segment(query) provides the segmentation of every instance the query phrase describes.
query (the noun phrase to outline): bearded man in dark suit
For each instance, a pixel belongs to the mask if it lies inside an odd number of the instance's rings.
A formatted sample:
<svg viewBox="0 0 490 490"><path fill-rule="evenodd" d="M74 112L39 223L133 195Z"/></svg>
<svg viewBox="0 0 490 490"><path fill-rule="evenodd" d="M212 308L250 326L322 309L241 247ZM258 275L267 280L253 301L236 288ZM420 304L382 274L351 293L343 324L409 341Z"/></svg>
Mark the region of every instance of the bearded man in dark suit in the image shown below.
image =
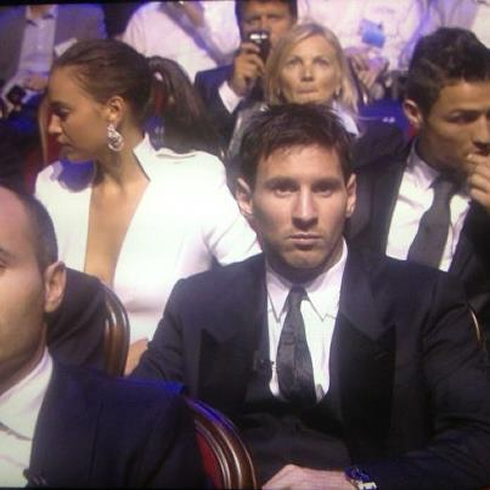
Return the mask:
<svg viewBox="0 0 490 490"><path fill-rule="evenodd" d="M380 161L359 168L357 172L358 194L358 206L349 224L348 237L361 245L395 258L425 264L448 272L462 280L471 305L490 341L490 51L469 31L457 28L442 28L418 41L409 69L404 109L409 120L416 131L416 136L399 159Z"/></svg>
<svg viewBox="0 0 490 490"><path fill-rule="evenodd" d="M157 332L133 375L185 382L191 394L222 410L236 422L249 446L265 488L404 489L472 489L490 484L490 374L488 362L477 342L468 306L457 279L434 269L365 253L346 245L343 235L346 220L353 214L356 202L356 180L351 171L350 138L337 117L324 107L307 104L275 107L258 115L244 136L241 148L242 176L237 183L237 198L242 211L257 232L264 253L249 260L178 281L173 290Z"/></svg>

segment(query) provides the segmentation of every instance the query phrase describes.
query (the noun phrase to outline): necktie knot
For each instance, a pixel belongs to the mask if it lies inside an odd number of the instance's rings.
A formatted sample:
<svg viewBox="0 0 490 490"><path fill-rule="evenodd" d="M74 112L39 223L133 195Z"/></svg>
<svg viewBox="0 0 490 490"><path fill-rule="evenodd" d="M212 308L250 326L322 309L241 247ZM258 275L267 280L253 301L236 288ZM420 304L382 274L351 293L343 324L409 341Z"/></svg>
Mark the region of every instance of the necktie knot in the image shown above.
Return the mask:
<svg viewBox="0 0 490 490"><path fill-rule="evenodd" d="M288 312L292 309L299 309L302 301L306 296L306 292L304 288L300 286L294 285L291 289L288 295L287 300Z"/></svg>
<svg viewBox="0 0 490 490"><path fill-rule="evenodd" d="M441 177L436 178L432 184L434 191L434 201L449 201L455 193L457 189L457 184L453 181L440 176Z"/></svg>

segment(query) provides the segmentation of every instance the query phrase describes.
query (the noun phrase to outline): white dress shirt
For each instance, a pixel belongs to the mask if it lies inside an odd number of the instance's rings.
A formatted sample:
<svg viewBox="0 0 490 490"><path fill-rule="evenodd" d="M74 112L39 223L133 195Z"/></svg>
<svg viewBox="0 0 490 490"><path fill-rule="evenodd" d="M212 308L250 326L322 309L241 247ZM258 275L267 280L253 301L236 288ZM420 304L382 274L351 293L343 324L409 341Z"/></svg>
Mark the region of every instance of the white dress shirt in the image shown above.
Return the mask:
<svg viewBox="0 0 490 490"><path fill-rule="evenodd" d="M321 400L328 391L330 383L330 375L329 364L331 343L339 306L340 292L347 256L347 248L345 242L343 242L342 256L336 264L310 282L302 285L306 291L307 297L301 303L301 311L305 326L306 338L312 361L315 389L317 401ZM267 263L266 268L266 283L268 299L267 304L268 333L269 337L269 352L272 369L272 376L269 386L274 396L280 397L276 366L277 352L281 333L287 313L287 307L286 300L293 284L279 275Z"/></svg>
<svg viewBox="0 0 490 490"><path fill-rule="evenodd" d="M152 338L170 293L177 280L210 269L214 259L223 265L238 261L260 252L255 234L240 213L236 202L227 187L224 165L216 157L204 152L177 154L165 148L156 151L146 137L133 151L149 182L128 227L118 258L112 287L127 310L131 328L131 342L144 338ZM67 266L80 271L84 271L94 167L91 163L64 164L57 162L42 170L36 182L36 195L47 208L53 220L58 240L60 258ZM76 177L80 179L77 187L72 184ZM72 185L66 183L71 179Z"/></svg>
<svg viewBox="0 0 490 490"><path fill-rule="evenodd" d="M0 396L0 422L3 426L0 430L0 487L24 487L28 482L22 473L28 467L30 462L33 438L38 417L52 373L52 360L46 349L41 360L33 370L23 379Z"/></svg>
<svg viewBox="0 0 490 490"><path fill-rule="evenodd" d="M486 45L486 47L490 49L490 0L486 0L485 3L479 3L478 8L473 24L470 29L474 32L482 43Z"/></svg>
<svg viewBox="0 0 490 490"><path fill-rule="evenodd" d="M238 44L238 30L234 18L234 2L230 0L224 0L217 2L202 2L204 26L198 30L179 9L175 2L149 2L140 7L130 19L122 38L125 42L147 57L157 55L171 59L179 63L193 81L196 72L213 68L231 59L232 53Z"/></svg>
<svg viewBox="0 0 490 490"><path fill-rule="evenodd" d="M390 226L386 254L391 257L403 260L407 258L408 252L418 230L419 223L422 216L431 206L434 195L432 185L439 173L420 159L413 145L402 179ZM462 191L455 194L450 201L450 226L447 240L439 268L445 271L449 270L470 204L470 197L466 192Z"/></svg>

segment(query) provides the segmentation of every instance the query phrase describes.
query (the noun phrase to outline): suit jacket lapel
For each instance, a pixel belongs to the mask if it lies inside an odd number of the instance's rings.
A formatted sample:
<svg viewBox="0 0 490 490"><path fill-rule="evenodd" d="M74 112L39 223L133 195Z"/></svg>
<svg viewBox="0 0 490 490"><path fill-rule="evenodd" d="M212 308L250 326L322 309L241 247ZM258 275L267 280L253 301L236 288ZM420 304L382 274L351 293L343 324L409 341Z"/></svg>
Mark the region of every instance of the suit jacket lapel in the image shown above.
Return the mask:
<svg viewBox="0 0 490 490"><path fill-rule="evenodd" d="M340 409L346 434L346 438L353 460L358 461L382 455L385 449L390 428L391 403L393 386L395 353L395 327L383 321L375 307L380 302L371 286L368 263L351 249L349 255L341 291L339 310L332 346L331 373L334 390L338 391L340 398ZM366 414L370 414L370 424L365 424Z"/></svg>
<svg viewBox="0 0 490 490"><path fill-rule="evenodd" d="M468 265L470 261L475 260L479 257L485 257L488 253L490 246L490 230L489 232L490 219L485 210L477 202L472 202L462 230L450 268L450 272L460 277L464 277L468 269Z"/></svg>
<svg viewBox="0 0 490 490"><path fill-rule="evenodd" d="M237 280L230 289L222 294L218 303L212 305L214 323L202 329L198 372L200 377L198 381L198 396L204 400L229 414L239 413L246 394L247 384L252 372L257 355L260 336L263 327L266 323L266 308L265 269L264 258L260 256L251 259L244 265L243 274L237 275ZM224 392L228 393L226 397L222 397Z"/></svg>
<svg viewBox="0 0 490 490"><path fill-rule="evenodd" d="M89 402L79 383L75 383L66 369L55 363L52 377L38 419L33 442L30 466L28 472L33 482L44 481L47 486L64 486L68 482L78 481L81 487L88 486L92 464L92 460L98 417L94 414L100 411L101 406L93 400Z"/></svg>
<svg viewBox="0 0 490 490"><path fill-rule="evenodd" d="M358 178L357 195L357 204L355 214L349 221L347 227L347 237L355 239L364 235L369 236L369 243L363 243L379 253L384 253L386 248L391 220L405 166L406 159L404 154L403 159L392 164L384 165L380 169L376 168L364 175L361 167Z"/></svg>

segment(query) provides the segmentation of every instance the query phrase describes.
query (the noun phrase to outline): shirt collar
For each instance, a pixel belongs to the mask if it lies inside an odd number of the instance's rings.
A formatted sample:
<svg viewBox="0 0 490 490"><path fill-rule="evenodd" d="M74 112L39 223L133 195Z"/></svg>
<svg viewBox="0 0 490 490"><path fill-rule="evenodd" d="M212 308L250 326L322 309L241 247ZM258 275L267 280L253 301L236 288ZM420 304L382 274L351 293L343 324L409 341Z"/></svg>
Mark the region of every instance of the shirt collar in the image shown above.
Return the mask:
<svg viewBox="0 0 490 490"><path fill-rule="evenodd" d="M413 144L410 151L407 162L407 171L416 186L424 190L429 189L440 173L427 164L419 155L416 149L416 144Z"/></svg>
<svg viewBox="0 0 490 490"><path fill-rule="evenodd" d="M349 133L356 137L360 136L359 135L359 130L355 119L352 114L343 107L337 101L333 101L332 106L333 110L339 118L343 125L345 130Z"/></svg>
<svg viewBox="0 0 490 490"><path fill-rule="evenodd" d="M173 162L178 162L181 160L187 160L192 155L196 155L195 150L187 153L176 153L165 147L156 150L151 143L149 135L146 133L143 139L133 150L133 152L144 171L150 180L154 178L157 171L162 168L163 163L162 158L172 159Z"/></svg>
<svg viewBox="0 0 490 490"><path fill-rule="evenodd" d="M342 240L342 255L338 262L308 283L302 284L307 294L307 298L318 315L323 320L327 315L336 318L338 311L341 285L346 263L348 252L345 240ZM286 299L293 284L273 270L267 260L266 263L266 285L269 299L273 313L278 322L285 312L286 306Z"/></svg>
<svg viewBox="0 0 490 490"><path fill-rule="evenodd" d="M19 382L0 396L0 421L11 430L22 436L32 440L39 412L52 374L53 366L52 359L46 348L45 350L42 359L30 373Z"/></svg>

